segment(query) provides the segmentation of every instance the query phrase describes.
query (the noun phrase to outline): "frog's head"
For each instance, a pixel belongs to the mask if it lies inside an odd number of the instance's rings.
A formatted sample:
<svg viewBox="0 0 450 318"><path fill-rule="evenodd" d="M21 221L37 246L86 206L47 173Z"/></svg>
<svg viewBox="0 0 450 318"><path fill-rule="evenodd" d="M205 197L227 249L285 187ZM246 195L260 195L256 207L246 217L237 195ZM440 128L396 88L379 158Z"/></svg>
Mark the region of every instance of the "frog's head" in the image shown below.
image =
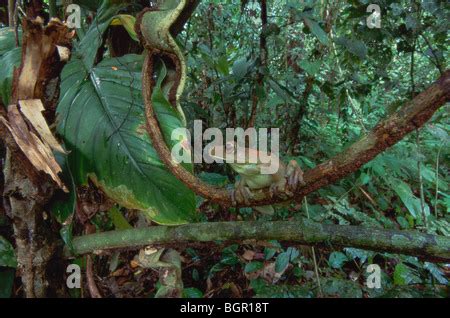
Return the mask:
<svg viewBox="0 0 450 318"><path fill-rule="evenodd" d="M230 162L232 161L231 159L236 157L237 151L237 144L234 142L227 142L225 146L219 145L221 146L215 146L210 149L209 150L209 154L211 158L218 160L228 162L226 161Z"/></svg>
<svg viewBox="0 0 450 318"><path fill-rule="evenodd" d="M215 146L209 150L209 155L214 159L223 161L230 165L235 171L240 171L243 166L254 165L258 163L258 151L254 149L248 148L239 148L237 143L233 141L225 143L225 146Z"/></svg>

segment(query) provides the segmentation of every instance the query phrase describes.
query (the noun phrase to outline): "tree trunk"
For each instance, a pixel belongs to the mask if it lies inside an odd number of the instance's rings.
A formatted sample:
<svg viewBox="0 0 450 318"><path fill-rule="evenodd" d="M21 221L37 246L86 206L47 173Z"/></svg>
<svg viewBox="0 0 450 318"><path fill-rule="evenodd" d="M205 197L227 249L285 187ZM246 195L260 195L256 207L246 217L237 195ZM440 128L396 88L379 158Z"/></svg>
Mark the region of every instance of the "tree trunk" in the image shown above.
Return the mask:
<svg viewBox="0 0 450 318"><path fill-rule="evenodd" d="M60 72L66 61L66 56L61 54L63 45L70 52L70 38L68 28L59 22L53 22L44 28L41 20L32 20L24 19L23 24L22 59L20 68L15 70L11 103L8 108L7 119L0 115L0 136L8 147L4 172L5 183L4 190L4 206L8 216L12 219L16 244L17 258L24 288L25 296L30 298L60 295L64 290L64 267L52 266L54 260L59 260L62 250L62 245L57 231L55 232L49 212L44 209L59 186L50 177L45 166L54 157L40 157L44 150L42 140L33 132L33 128L23 119L18 103L39 99L46 107L47 112L53 112L60 92L56 89L50 95L46 87L52 83L59 87ZM55 115L46 117L53 119ZM54 160L54 166L59 167ZM46 153L52 153L50 149Z"/></svg>
<svg viewBox="0 0 450 318"><path fill-rule="evenodd" d="M14 12L15 14L15 0L8 0L8 21L9 27L14 27L15 25Z"/></svg>
<svg viewBox="0 0 450 318"><path fill-rule="evenodd" d="M19 269L24 285L24 291L27 298L40 298L48 296L47 289L52 281L61 283L63 275L63 269L59 266L59 279L51 279L58 275L54 270L57 266L49 266L49 263L57 259L59 237L52 232L48 215L43 207L53 195L54 187L50 182L42 182L37 183L29 177L28 172L8 148L4 172L5 176L5 204L9 216L13 221L14 234L16 243L16 250ZM47 267L52 268L51 273ZM52 287L58 286L52 283ZM55 291L53 295L59 293Z"/></svg>

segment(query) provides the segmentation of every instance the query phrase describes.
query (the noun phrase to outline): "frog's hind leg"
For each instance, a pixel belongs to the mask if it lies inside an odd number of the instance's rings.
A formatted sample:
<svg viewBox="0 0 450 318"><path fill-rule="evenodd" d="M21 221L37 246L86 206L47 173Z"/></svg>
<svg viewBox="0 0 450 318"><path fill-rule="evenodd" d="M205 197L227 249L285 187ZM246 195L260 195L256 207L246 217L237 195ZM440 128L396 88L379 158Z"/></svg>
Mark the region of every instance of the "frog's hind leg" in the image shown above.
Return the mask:
<svg viewBox="0 0 450 318"><path fill-rule="evenodd" d="M242 179L236 183L235 188L232 192L232 200L234 204L240 204L245 203L246 205L250 204L249 199L253 198L253 195L250 189L247 187L245 182Z"/></svg>
<svg viewBox="0 0 450 318"><path fill-rule="evenodd" d="M269 191L271 198L275 196L278 196L279 193L283 193L285 191L286 187L286 180L285 178L281 178L279 181L275 182L270 185Z"/></svg>

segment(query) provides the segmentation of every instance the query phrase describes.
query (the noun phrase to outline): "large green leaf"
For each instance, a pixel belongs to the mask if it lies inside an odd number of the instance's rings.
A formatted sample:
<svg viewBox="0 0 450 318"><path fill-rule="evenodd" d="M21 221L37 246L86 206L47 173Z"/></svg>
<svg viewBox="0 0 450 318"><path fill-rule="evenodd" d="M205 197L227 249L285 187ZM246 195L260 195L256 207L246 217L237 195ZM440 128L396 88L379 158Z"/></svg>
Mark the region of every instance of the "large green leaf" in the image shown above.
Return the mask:
<svg viewBox="0 0 450 318"><path fill-rule="evenodd" d="M3 105L8 106L11 93L13 74L14 67L20 66L21 58L21 48L16 48L15 31L11 28L0 28L0 65L2 66L0 69L0 103L3 103ZM21 32L19 29L19 43L21 40Z"/></svg>
<svg viewBox="0 0 450 318"><path fill-rule="evenodd" d="M0 267L0 299L5 298L10 298L11 296L14 282L15 274L15 270L13 269L8 268L2 269Z"/></svg>
<svg viewBox="0 0 450 318"><path fill-rule="evenodd" d="M394 273L394 284L397 285L401 285L416 284L421 283L421 280L419 276L418 278L417 272L410 267L402 263L400 263L396 265Z"/></svg>
<svg viewBox="0 0 450 318"><path fill-rule="evenodd" d="M172 175L161 162L150 141L145 129L144 107L141 91L141 73L143 58L137 55L128 55L118 59L106 59L93 68L90 74L83 68L81 60L75 60L67 65L62 73L61 96L58 112L60 117L59 132L64 138L66 144L70 151L69 162L74 179L79 184L86 184L88 176L110 197L123 206L142 211L156 223L171 225L184 224L195 220L195 195ZM164 97L160 89L155 89L153 101L166 141L173 144L170 139L173 130L183 126L179 115ZM190 165L185 168L193 169Z"/></svg>
<svg viewBox="0 0 450 318"><path fill-rule="evenodd" d="M73 60L63 69L60 102L57 110L60 122L58 129L71 153L68 159L74 181L78 184L85 184L89 178L102 188L109 197L125 207L139 210L154 221L161 224L176 225L191 222L195 219L195 196L165 168L151 144L145 128L144 108L142 95L141 72L143 60L142 56L130 55L117 59L106 59L94 66L104 33L113 19L127 3L123 1L103 0L96 17L89 29L76 47ZM154 92L154 107L167 142L173 144L170 138L174 129L183 127L179 115L165 98L158 85ZM190 164L186 169L193 170Z"/></svg>
<svg viewBox="0 0 450 318"><path fill-rule="evenodd" d="M416 218L421 215L421 204L420 199L415 196L411 189L409 185L401 180L393 177L390 181L391 186L400 198L403 203L413 217ZM424 202L424 211L426 215L429 215L429 209L428 205Z"/></svg>
<svg viewBox="0 0 450 318"><path fill-rule="evenodd" d="M361 59L365 59L367 55L368 51L367 47L364 42L360 41L360 40L343 37L341 37L336 40L336 44L343 46L347 51Z"/></svg>
<svg viewBox="0 0 450 318"><path fill-rule="evenodd" d="M11 244L6 239L1 236L0 237L0 267L9 267L16 268L17 266L17 261L15 256L14 249Z"/></svg>
<svg viewBox="0 0 450 318"><path fill-rule="evenodd" d="M91 11L95 11L101 6L102 0L76 0L72 2L75 4L77 4L86 9Z"/></svg>
<svg viewBox="0 0 450 318"><path fill-rule="evenodd" d="M8 106L11 95L13 76L13 72L15 67L19 67L21 62L21 48L15 48L5 53L1 58L0 56L0 65L3 65L0 69L0 101L3 105Z"/></svg>
<svg viewBox="0 0 450 318"><path fill-rule="evenodd" d="M317 22L309 18L305 17L304 20L305 24L307 25L310 30L317 38L323 45L328 45L329 43L328 37L327 33L323 30Z"/></svg>
<svg viewBox="0 0 450 318"><path fill-rule="evenodd" d="M3 56L3 55L16 47L15 32L16 31L12 28L0 28L0 57ZM18 32L19 40L19 45L21 41L21 31L20 28Z"/></svg>
<svg viewBox="0 0 450 318"><path fill-rule="evenodd" d="M88 31L84 36L76 47L75 56L84 62L84 66L88 71L93 67L98 50L103 42L103 33L107 30L113 19L119 11L127 5L123 1L113 0L104 0L98 10L96 17L93 21Z"/></svg>

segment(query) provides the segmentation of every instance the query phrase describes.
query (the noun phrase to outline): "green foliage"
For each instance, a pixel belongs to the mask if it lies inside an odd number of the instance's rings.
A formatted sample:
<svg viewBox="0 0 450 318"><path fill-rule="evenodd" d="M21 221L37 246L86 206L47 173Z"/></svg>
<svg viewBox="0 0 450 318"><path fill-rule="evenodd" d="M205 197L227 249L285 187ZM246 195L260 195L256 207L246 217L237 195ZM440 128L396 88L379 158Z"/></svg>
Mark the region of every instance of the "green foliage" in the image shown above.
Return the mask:
<svg viewBox="0 0 450 318"><path fill-rule="evenodd" d="M279 127L282 134L281 152L291 154L286 160L297 159L302 168L309 169L339 153L373 127L383 118L393 113L411 97L411 54L414 50L414 79L416 92L422 91L439 76L440 69L445 71L448 58L448 45L445 40L448 29L448 9L442 1L425 1L413 6L407 1L382 2L382 29L369 29L366 24L368 2L354 1L330 5L312 1L267 2L271 16L266 32L268 65L261 65L259 46L260 21L258 17L260 10L257 4L245 5L241 15L238 1L231 1L214 8L214 15L209 15L212 6L201 3L189 26L189 33L178 38L185 44L188 55L189 78L186 99L196 118L203 118L210 127L228 127L232 122L239 126L244 126L252 107L253 95L259 98L256 127ZM416 229L449 236L448 149L449 116L447 107L436 114L430 123L420 130L419 142L415 133L377 157L357 172L309 197L308 214L305 207L277 207L277 216L284 219L309 216L317 222L411 230ZM394 295L400 291L400 286L414 282L413 276L421 284L432 279L440 284L448 284L439 273L442 266L431 267L419 261L412 269L403 256L346 248L323 255L328 262L319 262L321 276L332 276L322 283L323 294L333 297L352 297ZM306 280L310 279L313 265L310 258L301 255L295 260L290 259L286 248L264 248L264 262L276 261L277 272L287 276L291 273ZM305 282L269 284L260 278L250 281L257 296L308 297L319 295L300 291ZM355 265L390 263L382 273L382 290L363 289L366 273ZM243 264L243 272L257 273L261 265L259 259ZM224 261L237 266L238 260L234 256L213 266L215 272L227 270ZM292 126L301 126L295 147L290 147ZM257 217L250 209L240 209L240 215L245 221ZM214 169L214 177L203 178L213 184L226 185ZM334 13L331 19L331 32L327 33L326 9ZM346 284L348 272L355 274L360 280ZM308 77L313 79L310 93L306 94ZM263 74L262 93L257 73ZM234 112L227 112L227 105L232 105ZM205 88L204 81L212 84Z"/></svg>
<svg viewBox="0 0 450 318"><path fill-rule="evenodd" d="M336 278L329 278L331 279L326 279L322 281L324 294L329 297L352 298L362 298L363 294L360 286L356 283L349 280L345 280Z"/></svg>
<svg viewBox="0 0 450 318"><path fill-rule="evenodd" d="M13 269L4 269L0 268L0 299L3 298L7 298L11 297L12 290L15 276L15 270Z"/></svg>
<svg viewBox="0 0 450 318"><path fill-rule="evenodd" d="M400 263L396 265L394 273L394 284L398 285L402 285L417 284L421 282L420 278L414 270L408 266L402 263Z"/></svg>
<svg viewBox="0 0 450 318"><path fill-rule="evenodd" d="M71 151L68 159L73 178L76 184L87 184L88 177L111 198L125 207L142 211L150 219L158 223L175 225L193 222L195 215L195 206L194 195L164 167L151 145L148 135L145 130L145 122L141 89L142 56L130 55L119 58L106 58L97 65L93 63L100 45L99 38L123 5L109 5L107 0L102 6L96 19L77 47L76 56L62 71L61 98L57 110L61 120L58 130L63 137L66 145ZM167 140L171 142L171 134L174 129L182 127L182 120L162 94L161 89L157 87L154 93L154 105ZM162 67L160 82L165 78L165 71Z"/></svg>
<svg viewBox="0 0 450 318"><path fill-rule="evenodd" d="M416 93L422 91L448 67L448 4L444 1L379 1L382 11L382 29L369 29L366 24L368 1L331 2L327 1L268 1L269 23L263 29L258 2L226 1L201 2L185 30L176 39L186 55L188 67L188 82L182 101L190 127L194 119L202 119L208 127L246 127L256 102L256 127L279 127L281 132L281 152L288 159L296 159L305 171L336 155L360 138L381 120L395 112ZM92 181L121 206L95 216L92 220L99 230L125 229L131 226L124 209L141 210L154 222L173 225L197 221L196 208L207 209L201 220L220 220L223 215L244 220L265 219L249 208L225 211L198 198L169 172L160 161L147 136L141 89L141 72L143 56L131 54L113 58L106 45L109 25L122 25L135 41L136 35L133 26L136 14L142 7L137 1L77 1L83 7L83 20L71 61L63 70L57 129L70 153L67 158L60 158L66 184L72 185L70 194L60 201L53 203L51 209L56 220L64 225L60 231L64 240L70 248L74 226L67 222L76 209L75 187ZM279 206L275 218L292 219L307 217L322 223L423 231L429 233L450 236L449 151L449 106L437 112L429 123L349 176L307 197L308 204ZM442 265L424 262L412 257L347 248L340 250L323 242L326 249L316 249L317 258L313 258L309 249L268 242L270 246L255 250L254 259L244 259L239 244L228 246L202 269L192 270L193 287L183 289L187 298L205 297L206 291L199 287L206 276L208 284L215 279L234 278L259 297L412 297L445 296L440 290L449 284ZM20 48L15 48L14 32L0 28L0 96L3 104L8 105L11 92L12 69L20 63ZM167 76L165 68L161 63L153 101L166 140L171 147L171 131L184 126L179 114L168 102L160 84ZM234 181L224 167L204 165L195 172L204 181L217 187L230 187ZM382 269L381 290L370 289L364 284L368 276L366 267L377 263ZM0 238L0 266L17 266L12 246ZM0 297L9 297L15 271L0 269ZM201 254L190 248L185 251L194 263L203 261ZM261 36L265 36L267 61L262 60ZM93 22L86 18L89 11L95 12ZM232 285L227 280L222 287Z"/></svg>
<svg viewBox="0 0 450 318"><path fill-rule="evenodd" d="M131 229L132 227L125 218L122 213L117 207L112 207L109 212L109 216L111 219L115 227L115 229L120 230L122 230Z"/></svg>
<svg viewBox="0 0 450 318"><path fill-rule="evenodd" d="M59 130L70 150L69 161L75 179L78 184L86 184L88 176L111 197L123 206L143 211L150 218L159 223L170 224L181 224L193 220L195 210L194 197L160 162L145 131L145 123L141 92L141 85L139 73L142 66L142 57L130 55L119 59L104 60L92 70L88 81L83 80L85 74L79 60L74 60L63 70L62 95L58 110L62 120ZM160 119L163 131L170 136L171 130L182 126L180 119L163 100L158 99L155 105L156 111L161 114ZM74 113L72 109L80 109ZM75 81L79 85L72 85Z"/></svg>
<svg viewBox="0 0 450 318"><path fill-rule="evenodd" d="M283 273L286 269L288 267L289 263L294 261L299 255L299 253L297 249L290 247L286 250L286 251L279 254L276 259L275 266L275 271L278 273Z"/></svg>
<svg viewBox="0 0 450 318"><path fill-rule="evenodd" d="M348 260L347 256L344 254L340 252L334 252L330 254L329 261L329 265L333 268L337 269L342 268L342 267Z"/></svg>
<svg viewBox="0 0 450 318"><path fill-rule="evenodd" d="M0 235L0 267L8 267L15 268L17 267L17 263L14 251L14 249L10 243L4 238Z"/></svg>
<svg viewBox="0 0 450 318"><path fill-rule="evenodd" d="M17 262L13 246L4 237L0 236L0 298L9 298L11 294L15 276L15 269L17 266Z"/></svg>
<svg viewBox="0 0 450 318"><path fill-rule="evenodd" d="M13 75L14 68L20 66L21 58L21 48L19 47L16 48L15 31L10 28L0 28L0 65L2 65L0 72L0 102L4 105L8 107L11 94ZM20 42L21 42L21 32L18 33Z"/></svg>
<svg viewBox="0 0 450 318"><path fill-rule="evenodd" d="M199 290L195 288L185 288L183 291L183 298L203 298L203 293Z"/></svg>
<svg viewBox="0 0 450 318"><path fill-rule="evenodd" d="M13 72L15 68L19 67L21 62L21 48L15 48L5 53L4 55L0 56L0 63L3 67L0 70L0 101L6 106L8 106L12 91Z"/></svg>
<svg viewBox="0 0 450 318"><path fill-rule="evenodd" d="M248 263L247 263L244 269L245 273L250 273L255 272L262 269L263 267L263 263L256 261Z"/></svg>
<svg viewBox="0 0 450 318"><path fill-rule="evenodd" d="M0 57L1 57L7 53L17 47L16 46L15 30L11 28L0 28ZM21 44L22 34L21 30L19 28L18 37L19 41L19 45Z"/></svg>

